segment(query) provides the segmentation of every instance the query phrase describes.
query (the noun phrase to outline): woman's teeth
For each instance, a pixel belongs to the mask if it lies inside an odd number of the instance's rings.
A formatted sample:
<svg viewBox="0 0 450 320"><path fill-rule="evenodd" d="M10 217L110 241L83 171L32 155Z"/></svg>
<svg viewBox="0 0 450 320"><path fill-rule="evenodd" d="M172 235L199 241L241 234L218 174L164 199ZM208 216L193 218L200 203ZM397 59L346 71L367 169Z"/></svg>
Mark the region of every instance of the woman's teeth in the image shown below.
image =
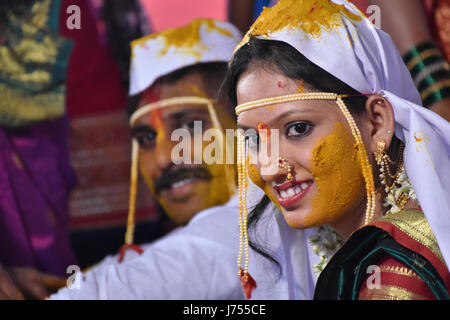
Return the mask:
<svg viewBox="0 0 450 320"><path fill-rule="evenodd" d="M300 184L289 188L285 190L280 190L279 193L282 199L283 198L288 198L293 196L299 193L303 190L307 188L312 182L304 182Z"/></svg>

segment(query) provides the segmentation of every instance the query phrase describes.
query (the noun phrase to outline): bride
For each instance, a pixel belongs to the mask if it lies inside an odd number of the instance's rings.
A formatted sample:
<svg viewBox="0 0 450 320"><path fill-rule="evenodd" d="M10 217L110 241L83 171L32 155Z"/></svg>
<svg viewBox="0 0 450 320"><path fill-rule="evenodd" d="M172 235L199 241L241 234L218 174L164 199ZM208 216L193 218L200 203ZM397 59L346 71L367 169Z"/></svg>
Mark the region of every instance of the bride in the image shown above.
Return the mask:
<svg viewBox="0 0 450 320"><path fill-rule="evenodd" d="M348 2L336 0L281 0L272 8L265 10L252 26L233 56L224 85L230 99L237 106L238 126L243 130L238 137L238 163L241 210L241 247L239 257L239 273L247 293L256 285L249 274L246 193L247 177L265 191L266 195L281 211L286 221L292 228L303 229L326 225L330 226L346 242L329 261L325 257L319 267L320 276L315 289L315 299L449 299L450 274L447 266L450 260L450 123L420 105L420 97L403 62L388 36L375 27ZM280 156L265 163L258 161L263 148L278 150ZM251 214L256 216L267 202L264 198ZM273 131L279 134L279 140L267 139ZM242 133L257 130L257 135Z"/></svg>

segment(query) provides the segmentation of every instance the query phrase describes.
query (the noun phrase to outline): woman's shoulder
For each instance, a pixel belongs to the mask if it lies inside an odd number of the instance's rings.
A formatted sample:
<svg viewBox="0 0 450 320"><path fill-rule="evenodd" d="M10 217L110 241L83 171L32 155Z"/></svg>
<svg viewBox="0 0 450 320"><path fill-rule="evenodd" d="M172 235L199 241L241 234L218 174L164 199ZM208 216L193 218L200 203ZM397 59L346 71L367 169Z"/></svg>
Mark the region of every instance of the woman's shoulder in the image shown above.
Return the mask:
<svg viewBox="0 0 450 320"><path fill-rule="evenodd" d="M370 224L384 230L399 244L425 257L436 268L439 273L448 274L448 270L436 239L431 228L422 211L409 209L387 215Z"/></svg>
<svg viewBox="0 0 450 320"><path fill-rule="evenodd" d="M418 274L395 258L388 256L384 256L372 270L372 274L367 276L366 280L363 283L359 292L358 300L432 300L436 298L426 283Z"/></svg>
<svg viewBox="0 0 450 320"><path fill-rule="evenodd" d="M434 298L441 299L449 299L450 274L433 233L423 213L416 210L404 210L384 217L354 232L344 245L332 258L318 280L316 287L315 298L320 299L382 299L383 295L387 299L399 298L418 299ZM367 284L377 277L374 271L383 279L380 283L382 290L375 290L367 291Z"/></svg>
<svg viewBox="0 0 450 320"><path fill-rule="evenodd" d="M436 277L439 276L447 289L450 287L450 274L443 257L436 239L426 218L422 211L409 209L387 215L370 224L386 231L395 243L411 251L398 252L392 255L386 252L380 259L377 268L380 278L380 282L378 288L368 288L365 282L361 288L359 299L433 299L434 295L430 289L430 281L424 280L423 275L416 270L422 271L419 261L419 257L428 262L436 272ZM414 266L415 272L411 266Z"/></svg>

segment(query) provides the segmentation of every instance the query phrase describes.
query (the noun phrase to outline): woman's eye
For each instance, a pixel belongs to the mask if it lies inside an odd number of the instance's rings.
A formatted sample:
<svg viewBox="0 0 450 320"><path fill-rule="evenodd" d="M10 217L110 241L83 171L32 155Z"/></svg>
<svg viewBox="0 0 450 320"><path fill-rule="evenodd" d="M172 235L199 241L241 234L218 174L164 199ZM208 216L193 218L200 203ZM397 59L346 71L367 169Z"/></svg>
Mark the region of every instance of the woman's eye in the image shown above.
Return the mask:
<svg viewBox="0 0 450 320"><path fill-rule="evenodd" d="M260 140L259 134L256 131L245 135L246 140L248 140L248 146L250 150L258 150L258 148Z"/></svg>
<svg viewBox="0 0 450 320"><path fill-rule="evenodd" d="M152 131L148 131L144 133L142 133L140 134L135 136L139 144L139 146L145 149L151 148L154 144L156 137L156 132Z"/></svg>
<svg viewBox="0 0 450 320"><path fill-rule="evenodd" d="M304 136L308 134L313 126L312 124L305 122L297 122L292 124L291 124L286 127L286 133L287 137L295 137Z"/></svg>

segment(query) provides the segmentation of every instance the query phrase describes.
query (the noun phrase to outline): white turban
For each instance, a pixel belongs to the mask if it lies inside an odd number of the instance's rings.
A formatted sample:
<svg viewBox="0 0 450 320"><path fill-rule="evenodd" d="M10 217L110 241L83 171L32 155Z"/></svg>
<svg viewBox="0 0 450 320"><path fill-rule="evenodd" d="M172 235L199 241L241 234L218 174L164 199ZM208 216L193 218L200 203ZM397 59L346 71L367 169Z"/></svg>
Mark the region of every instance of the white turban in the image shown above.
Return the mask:
<svg viewBox="0 0 450 320"><path fill-rule="evenodd" d="M228 62L231 58L234 49L242 37L240 32L235 26L230 23L213 19L195 19L189 24L182 27L170 29L135 40L131 42L131 48L130 83L129 94L132 95L139 93L151 86L157 78L184 67L200 63L215 62Z"/></svg>

